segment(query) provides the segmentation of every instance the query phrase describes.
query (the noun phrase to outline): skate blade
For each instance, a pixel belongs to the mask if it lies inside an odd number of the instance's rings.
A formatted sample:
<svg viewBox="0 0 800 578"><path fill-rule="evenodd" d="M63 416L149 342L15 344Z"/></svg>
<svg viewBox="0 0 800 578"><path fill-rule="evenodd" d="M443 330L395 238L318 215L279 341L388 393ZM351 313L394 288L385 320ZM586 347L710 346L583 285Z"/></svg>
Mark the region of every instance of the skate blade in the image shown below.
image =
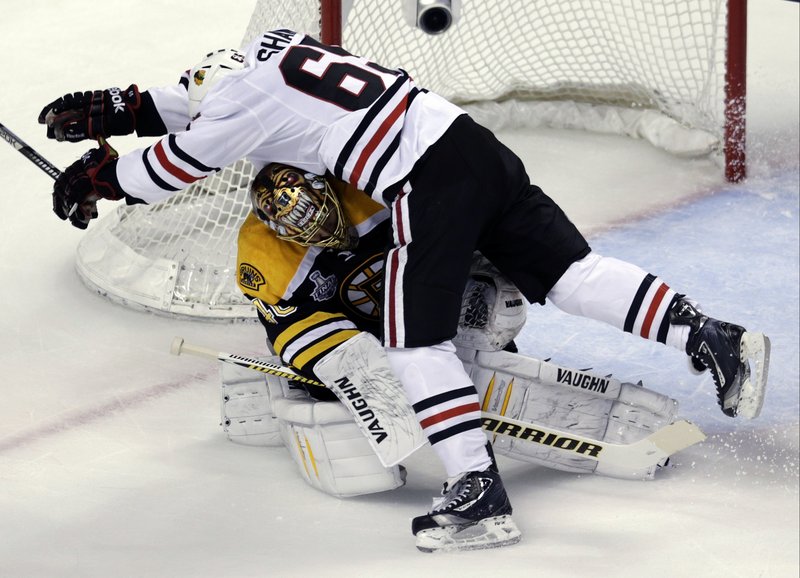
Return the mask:
<svg viewBox="0 0 800 578"><path fill-rule="evenodd" d="M768 374L771 341L765 334L745 332L742 337L741 350L741 360L750 364L750 377L743 382L740 392L740 396L737 408L737 415L750 419L757 418L763 405Z"/></svg>
<svg viewBox="0 0 800 578"><path fill-rule="evenodd" d="M469 526L457 525L429 529L421 531L416 535L416 546L420 551L428 553L436 552L463 551L502 547L514 544L520 541L521 533L509 515L487 518Z"/></svg>

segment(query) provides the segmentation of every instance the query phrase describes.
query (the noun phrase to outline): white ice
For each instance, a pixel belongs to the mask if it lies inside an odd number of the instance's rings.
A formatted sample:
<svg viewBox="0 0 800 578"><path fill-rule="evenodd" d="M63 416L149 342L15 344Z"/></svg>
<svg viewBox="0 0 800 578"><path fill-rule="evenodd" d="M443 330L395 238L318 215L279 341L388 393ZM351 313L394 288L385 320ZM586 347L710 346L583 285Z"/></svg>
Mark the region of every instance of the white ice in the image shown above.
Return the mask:
<svg viewBox="0 0 800 578"><path fill-rule="evenodd" d="M51 213L49 179L10 147L0 143L0 297L4 309L0 349L0 576L5 578L52 577L303 577L444 576L761 577L794 577L800 572L798 493L798 194L798 4L782 0L750 1L748 99L750 178L740 185L725 184L718 167L706 160L680 160L631 139L563 131L501 134L524 158L534 181L559 200L599 252L633 261L700 301L711 314L769 333L773 341L772 371L763 416L751 422L726 418L717 410L710 378L689 374L682 354L547 308L533 307L520 344L524 353L639 381L681 400L682 414L705 429L708 440L676 455L675 466L649 483L571 475L507 460L500 461L524 542L502 550L436 555L416 552L409 520L426 509L444 474L428 447L409 459L407 486L390 493L346 500L330 498L305 485L283 448L261 449L230 444L219 427L217 367L212 362L168 355L175 334L199 344L246 354L261 353L264 340L259 326L180 322L122 308L85 289L74 270L74 250L82 234ZM239 45L254 2L73 0L3 0L0 24L1 120L58 166L65 167L88 147L48 142L35 118L44 104L68 91L137 83L143 87L169 83L210 48ZM134 147L133 139L114 140L122 152Z"/></svg>

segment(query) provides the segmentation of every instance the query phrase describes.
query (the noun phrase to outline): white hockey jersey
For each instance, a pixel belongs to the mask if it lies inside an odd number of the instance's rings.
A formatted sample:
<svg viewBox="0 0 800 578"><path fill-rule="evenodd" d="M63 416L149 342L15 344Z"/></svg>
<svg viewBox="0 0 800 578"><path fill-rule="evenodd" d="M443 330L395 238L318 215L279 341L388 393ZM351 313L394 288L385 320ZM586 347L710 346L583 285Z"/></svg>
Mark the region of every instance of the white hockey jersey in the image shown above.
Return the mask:
<svg viewBox="0 0 800 578"><path fill-rule="evenodd" d="M247 67L222 79L206 96L195 119L189 119L187 93L181 86L148 89L168 130L173 131L149 147L121 156L117 165L117 177L125 192L148 203L156 202L244 157L260 168L270 162L281 162L323 175L326 171L370 194L377 201L385 204L381 193L404 180L416 162L464 111L436 94L417 87L405 71L385 68L337 47L324 45L307 36L284 29L267 32L252 42L246 50Z"/></svg>

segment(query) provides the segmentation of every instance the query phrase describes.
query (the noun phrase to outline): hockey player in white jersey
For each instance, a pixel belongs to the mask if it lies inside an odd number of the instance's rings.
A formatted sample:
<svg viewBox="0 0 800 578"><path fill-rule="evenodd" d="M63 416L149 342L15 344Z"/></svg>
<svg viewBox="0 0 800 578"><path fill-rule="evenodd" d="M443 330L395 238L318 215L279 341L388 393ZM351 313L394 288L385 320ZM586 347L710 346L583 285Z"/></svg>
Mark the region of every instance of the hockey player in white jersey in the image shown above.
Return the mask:
<svg viewBox="0 0 800 578"><path fill-rule="evenodd" d="M259 167L278 161L318 174L329 173L361 189L391 210L393 238L387 254L382 333L387 355L449 477L443 497L429 513L414 520L414 534L451 536L477 525L510 524L511 507L480 430L478 397L450 340L455 336L461 299L474 250L479 250L535 304L547 299L565 311L603 321L626 331L685 350L696 369L711 370L722 411L729 416L757 417L763 402L770 342L764 335L706 316L696 303L636 266L596 254L558 206L530 181L520 159L457 106L417 86L404 70L388 68L289 30L274 30L254 40L243 53L228 51L215 53L184 77L184 85L140 92L136 86L67 95L47 105L39 116L53 138L72 141L131 133L164 136L150 147L118 157L105 142L69 167L55 183L53 197L55 214L84 229L96 215L99 198L154 203L245 156ZM515 530L495 545L517 541Z"/></svg>

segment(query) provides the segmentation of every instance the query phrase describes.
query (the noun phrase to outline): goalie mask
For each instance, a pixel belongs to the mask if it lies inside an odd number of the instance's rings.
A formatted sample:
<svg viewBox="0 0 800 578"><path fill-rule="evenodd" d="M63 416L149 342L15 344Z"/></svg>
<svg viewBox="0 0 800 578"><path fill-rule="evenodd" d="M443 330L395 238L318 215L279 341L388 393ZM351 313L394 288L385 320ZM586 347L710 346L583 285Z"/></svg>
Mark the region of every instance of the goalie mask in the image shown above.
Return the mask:
<svg viewBox="0 0 800 578"><path fill-rule="evenodd" d="M197 116L201 102L212 88L223 78L233 72L241 70L247 66L244 54L234 49L222 49L206 55L204 59L192 68L189 72L189 82L187 90L189 101L189 115L192 120Z"/></svg>
<svg viewBox="0 0 800 578"><path fill-rule="evenodd" d="M342 250L355 247L356 239L348 220L335 193L324 177L283 164L273 163L263 168L256 176L251 186L251 199L256 216L274 230L279 238L295 242L304 246L317 246Z"/></svg>

